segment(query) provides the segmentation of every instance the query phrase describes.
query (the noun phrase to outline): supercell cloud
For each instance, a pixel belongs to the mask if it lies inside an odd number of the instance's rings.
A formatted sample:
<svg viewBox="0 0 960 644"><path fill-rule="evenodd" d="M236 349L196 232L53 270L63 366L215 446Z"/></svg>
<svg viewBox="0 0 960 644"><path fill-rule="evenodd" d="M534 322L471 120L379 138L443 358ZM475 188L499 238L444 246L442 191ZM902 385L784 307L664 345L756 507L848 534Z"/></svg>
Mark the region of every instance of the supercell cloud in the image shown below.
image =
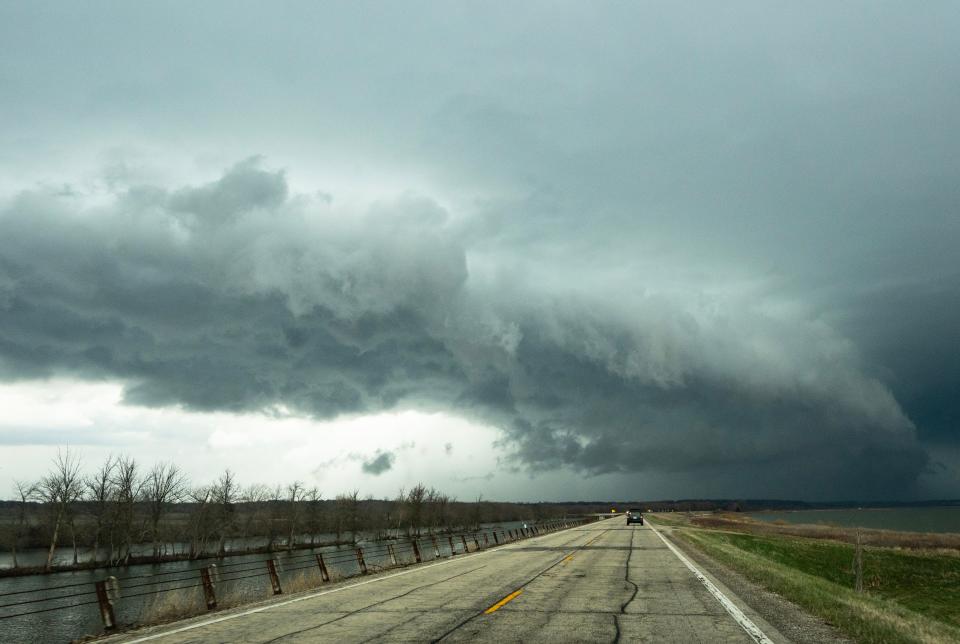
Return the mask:
<svg viewBox="0 0 960 644"><path fill-rule="evenodd" d="M764 311L765 302L704 295L694 300L610 288L589 273L570 286L539 287L503 276L473 276L468 268L468 237L443 208L427 198L402 197L357 213L290 192L283 174L251 159L236 164L215 181L195 186L135 186L96 206L85 206L75 197L24 191L0 216L2 238L3 374L7 379L67 373L85 378L119 378L127 383L126 401L139 405L258 412L280 407L321 418L402 408L444 409L475 416L502 428L517 465L530 468L571 467L589 473L638 470L681 471L736 468L834 482L864 474L893 483L911 482L926 463L912 424L887 387L863 369L854 345L827 324L788 312ZM363 464L363 471L377 475L392 466L389 452Z"/></svg>
<svg viewBox="0 0 960 644"><path fill-rule="evenodd" d="M952 7L821 7L822 19L747 6L728 12L628 8L612 5L479 16L433 5L424 23L397 18L395 31L346 11L279 24L290 33L260 61L235 60L192 39L207 34L218 42L215 16L201 13L162 57L125 31L118 39L144 58L140 70L96 47L66 66L103 61L109 82L67 74L50 53L11 58L1 72L20 93L0 96L22 120L0 126L3 199L0 204L0 378L8 382L57 376L122 382L128 405L330 418L411 409L448 412L499 428L505 468L534 473L559 469L575 479L613 472L698 481L699 496L898 497L957 493L960 285L955 255L960 236L960 120L960 55L945 43L960 20ZM395 468L395 454L370 444L361 471L376 476ZM364 38L306 40L309 24L329 24ZM244 14L245 37L257 43L258 18ZM489 35L472 49L457 39L477 29ZM48 109L55 99L76 119L68 123ZM43 24L20 10L5 23ZM116 21L137 33L147 28L121 13ZM95 155L77 152L94 141Z"/></svg>

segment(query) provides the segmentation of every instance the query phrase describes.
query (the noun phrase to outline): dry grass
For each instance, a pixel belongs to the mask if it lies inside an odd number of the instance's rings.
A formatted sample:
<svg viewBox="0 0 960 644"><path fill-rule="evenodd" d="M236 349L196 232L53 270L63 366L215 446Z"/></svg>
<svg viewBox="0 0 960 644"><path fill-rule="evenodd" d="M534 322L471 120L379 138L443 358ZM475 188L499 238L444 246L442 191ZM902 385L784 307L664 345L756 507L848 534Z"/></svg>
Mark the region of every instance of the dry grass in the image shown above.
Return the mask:
<svg viewBox="0 0 960 644"><path fill-rule="evenodd" d="M201 588L160 593L150 598L141 611L139 622L143 624L153 624L174 621L206 612L206 607Z"/></svg>
<svg viewBox="0 0 960 644"><path fill-rule="evenodd" d="M825 539L854 544L856 537L856 528L848 528L818 524L792 524L781 521L767 522L740 514L729 513L711 514L689 514L671 513L667 516L658 515L657 520L664 524L683 525L761 535L793 536L816 539ZM879 547L929 551L960 556L960 534L920 533L860 528L864 545Z"/></svg>
<svg viewBox="0 0 960 644"><path fill-rule="evenodd" d="M284 594L293 594L313 589L318 587L324 583L320 574L319 569L315 570L307 570L299 571L288 576L282 585Z"/></svg>

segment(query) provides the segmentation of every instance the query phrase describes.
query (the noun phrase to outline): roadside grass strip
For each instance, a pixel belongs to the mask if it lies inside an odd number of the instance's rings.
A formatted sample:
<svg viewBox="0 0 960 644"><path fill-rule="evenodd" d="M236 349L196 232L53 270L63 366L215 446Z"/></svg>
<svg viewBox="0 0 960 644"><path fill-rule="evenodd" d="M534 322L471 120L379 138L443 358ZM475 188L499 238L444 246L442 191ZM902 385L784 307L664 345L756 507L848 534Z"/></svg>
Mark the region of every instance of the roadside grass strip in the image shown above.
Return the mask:
<svg viewBox="0 0 960 644"><path fill-rule="evenodd" d="M960 580L960 558L950 555L921 555L885 549L870 549L864 551L865 593L856 593L850 584L853 549L847 544L788 537L757 536L703 529L681 528L672 532L718 560L736 569L752 580L796 603L834 626L860 643L925 643L960 642L960 602L956 601Z"/></svg>

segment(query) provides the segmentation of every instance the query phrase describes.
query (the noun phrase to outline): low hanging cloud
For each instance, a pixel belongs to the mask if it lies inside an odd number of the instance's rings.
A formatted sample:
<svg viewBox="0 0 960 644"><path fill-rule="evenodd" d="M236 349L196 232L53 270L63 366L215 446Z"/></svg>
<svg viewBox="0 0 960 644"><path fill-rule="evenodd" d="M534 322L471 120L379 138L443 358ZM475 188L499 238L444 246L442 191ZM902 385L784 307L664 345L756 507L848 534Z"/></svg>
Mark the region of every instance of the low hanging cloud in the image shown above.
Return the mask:
<svg viewBox="0 0 960 644"><path fill-rule="evenodd" d="M770 489L799 496L822 495L841 488L849 495L879 495L911 489L928 462L913 425L887 387L865 367L856 346L830 325L780 301L728 293L683 295L626 289L602 271L573 273L558 264L554 280L539 281L488 266L510 266L521 249L486 251L472 224L425 197L406 196L359 211L337 207L335 200L291 194L283 172L269 170L256 158L240 162L215 181L196 186L141 185L118 188L106 204L86 205L80 197L36 190L19 193L0 214L0 378L11 380L66 374L92 379L117 378L126 383L125 401L137 405L263 413L280 407L321 419L404 408L453 411L498 426L512 466L533 471L565 467L592 475L610 472L702 473L719 481L766 478ZM361 465L364 472L377 476L393 467L394 453L381 452Z"/></svg>
<svg viewBox="0 0 960 644"><path fill-rule="evenodd" d="M373 457L363 462L361 468L363 472L375 476L377 476L391 470L396 459L396 455L388 451L380 451Z"/></svg>

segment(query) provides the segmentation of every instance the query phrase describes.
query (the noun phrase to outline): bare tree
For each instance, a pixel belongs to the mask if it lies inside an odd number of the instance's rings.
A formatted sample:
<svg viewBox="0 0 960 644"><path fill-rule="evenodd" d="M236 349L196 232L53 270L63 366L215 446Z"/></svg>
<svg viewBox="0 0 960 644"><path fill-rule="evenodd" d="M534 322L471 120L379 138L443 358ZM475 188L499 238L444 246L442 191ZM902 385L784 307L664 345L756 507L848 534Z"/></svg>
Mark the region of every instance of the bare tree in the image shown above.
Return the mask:
<svg viewBox="0 0 960 644"><path fill-rule="evenodd" d="M357 542L357 535L359 528L359 491L355 490L350 493L344 493L337 495L335 505L337 517L337 530L338 540L342 531L349 531L353 542Z"/></svg>
<svg viewBox="0 0 960 644"><path fill-rule="evenodd" d="M396 537L399 539L404 517L404 509L406 497L405 490L402 486L398 492L397 496L392 503L394 509L396 521Z"/></svg>
<svg viewBox="0 0 960 644"><path fill-rule="evenodd" d="M212 486L202 486L190 490L186 496L194 506L189 522L190 530L190 550L189 555L191 559L199 558L205 551L210 532L211 518L211 500L213 496Z"/></svg>
<svg viewBox="0 0 960 644"><path fill-rule="evenodd" d="M435 524L439 530L445 530L449 527L448 524L450 520L449 511L449 506L451 502L451 497L446 494L436 491L433 498L434 508L434 518Z"/></svg>
<svg viewBox="0 0 960 644"><path fill-rule="evenodd" d="M246 506L246 511L241 514L240 529L240 539L244 540L253 535L257 530L261 530L260 534L266 536L269 530L267 525L269 514L269 508L267 503L270 498L270 489L262 484L252 484L241 492L239 496L240 502Z"/></svg>
<svg viewBox="0 0 960 644"><path fill-rule="evenodd" d="M294 546L296 528L300 518L302 501L306 492L304 485L301 481L295 481L287 486L288 500L289 500L287 517L288 523L288 532L287 551L292 550Z"/></svg>
<svg viewBox="0 0 960 644"><path fill-rule="evenodd" d="M86 495L91 504L94 520L93 563L97 563L99 559L100 540L104 530L109 521L110 504L113 500L114 492L113 482L114 470L116 463L111 454L96 472L85 479Z"/></svg>
<svg viewBox="0 0 960 644"><path fill-rule="evenodd" d="M16 480L14 484L16 494L17 510L17 514L12 533L11 544L12 564L14 569L18 567L18 558L17 554L19 541L22 537L27 525L27 505L34 497L37 491L37 483L29 483L24 481Z"/></svg>
<svg viewBox="0 0 960 644"><path fill-rule="evenodd" d="M115 492L114 497L112 522L117 537L111 534L111 559L115 565L123 561L128 563L132 552L132 547L137 539L135 534L137 518L136 513L136 504L140 497L144 483L139 474L139 466L133 458L120 456L116 461L113 473L112 484ZM119 544L115 544L115 538L119 540Z"/></svg>
<svg viewBox="0 0 960 644"><path fill-rule="evenodd" d="M310 535L310 544L315 546L317 535L323 531L323 516L321 500L322 500L322 495L316 486L305 492L306 512L306 527Z"/></svg>
<svg viewBox="0 0 960 644"><path fill-rule="evenodd" d="M239 490L234 474L227 468L214 485L213 490L214 501L217 506L216 526L218 535L218 555L222 557L225 553L225 547L227 535L232 532L235 519L235 503L239 494Z"/></svg>
<svg viewBox="0 0 960 644"><path fill-rule="evenodd" d="M43 502L50 507L52 515L52 530L51 539L45 566L45 570L49 571L52 566L54 552L59 538L61 528L64 520L72 510L72 504L80 498L83 492L79 460L71 455L68 448L62 452L58 450L57 456L54 460L54 470L42 479L38 486L38 493ZM74 533L74 563L76 563L76 542Z"/></svg>
<svg viewBox="0 0 960 644"><path fill-rule="evenodd" d="M164 514L172 503L176 503L183 497L186 486L186 478L182 471L175 465L161 462L153 466L145 478L142 488L142 496L147 504L150 522L150 532L152 540L152 551L154 559L160 559L160 522Z"/></svg>
<svg viewBox="0 0 960 644"><path fill-rule="evenodd" d="M479 527L483 521L483 499L482 495L478 495L477 499L472 509L471 518L473 529L479 529Z"/></svg>
<svg viewBox="0 0 960 644"><path fill-rule="evenodd" d="M407 495L406 503L410 520L411 529L414 534L419 535L423 523L424 515L424 507L426 502L427 490L423 483L419 483L412 488Z"/></svg>
<svg viewBox="0 0 960 644"><path fill-rule="evenodd" d="M269 497L268 501L269 509L267 528L268 544L268 549L272 552L280 536L279 528L287 521L285 514L286 507L283 500L283 489L279 484L269 490Z"/></svg>

